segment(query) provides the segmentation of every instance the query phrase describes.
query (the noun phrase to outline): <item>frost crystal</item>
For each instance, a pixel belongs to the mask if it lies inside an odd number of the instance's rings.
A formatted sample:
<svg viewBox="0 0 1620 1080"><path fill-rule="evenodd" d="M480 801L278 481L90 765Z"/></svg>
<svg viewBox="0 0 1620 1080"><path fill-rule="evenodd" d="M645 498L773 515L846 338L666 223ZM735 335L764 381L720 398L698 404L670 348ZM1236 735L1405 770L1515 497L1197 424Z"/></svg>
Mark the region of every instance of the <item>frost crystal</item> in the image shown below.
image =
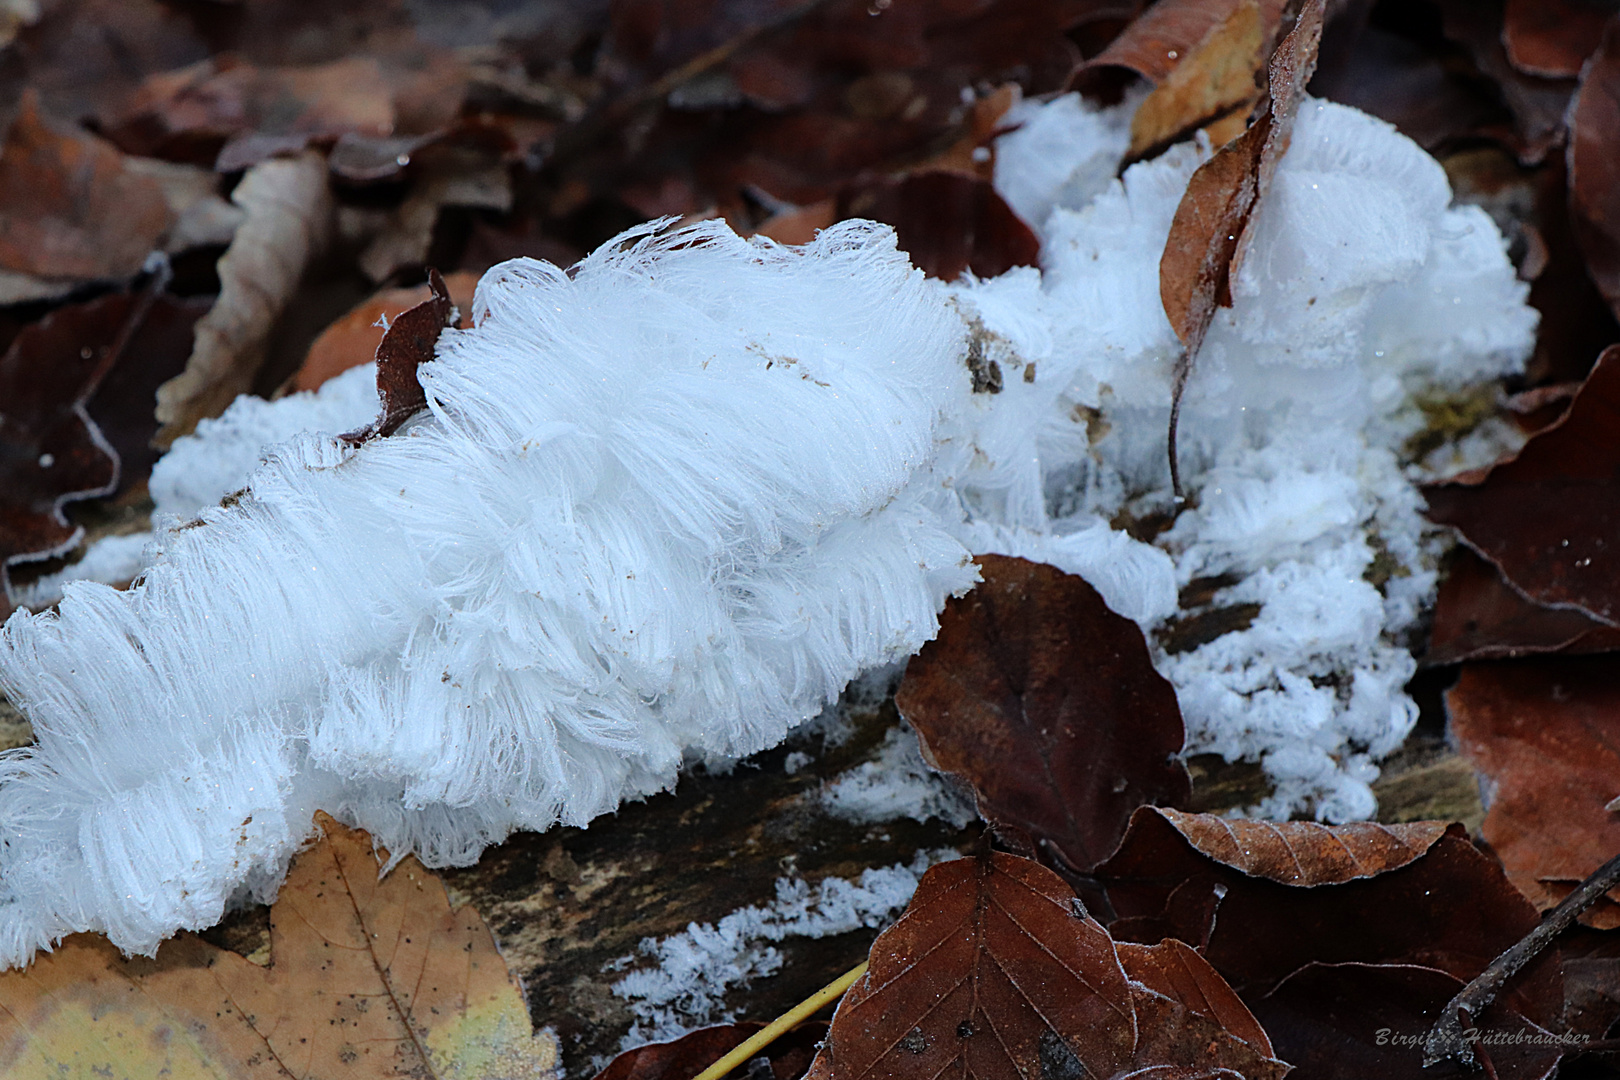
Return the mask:
<svg viewBox="0 0 1620 1080"><path fill-rule="evenodd" d="M1375 760L1398 746L1417 715L1403 688L1415 669L1408 641L1435 585L1436 538L1421 516L1416 467L1401 462L1402 446L1424 426L1415 397L1451 392L1518 370L1532 347L1536 319L1492 221L1478 207L1455 207L1440 164L1388 125L1348 107L1308 100L1256 223L1255 243L1234 282L1235 306L1218 312L1190 381L1181 426L1182 466L1193 500L1176 515L1164 452L1171 369L1180 348L1159 301L1158 264L1180 196L1208 147L1186 143L1098 185L1094 156L1119 153L1130 106L1096 113L1072 96L1020 108L1024 126L998 143L997 186L1042 236L1043 266L954 288L984 357L1004 367L1003 394L969 405L986 416L958 435L978 462L957 472L967 520L958 531L971 548L1039 558L1088 577L1114 608L1153 628L1189 584L1211 606L1259 605L1248 627L1171 656L1161 647L1155 663L1174 684L1189 730L1188 750L1262 761L1277 789L1256 811L1277 817L1304 810L1335 821L1370 816ZM1107 533L1103 521L1134 527L1152 546ZM1118 549L1102 557L1077 553L1108 544Z"/></svg>
<svg viewBox="0 0 1620 1080"><path fill-rule="evenodd" d="M40 740L0 761L0 964L14 965L73 930L102 930L124 950L150 953L175 928L211 926L240 887L272 893L318 807L367 829L397 856L414 851L432 865L463 864L514 829L585 822L629 797L668 786L686 750L739 757L780 741L789 726L819 712L861 669L905 657L934 634L944 597L969 587L976 573L929 503L938 487L923 480L944 417L958 413L971 383L960 361L963 327L879 226L857 222L834 227L802 250L740 240L718 223L662 234L653 225L629 233L582 263L572 277L541 262L504 263L480 283L473 331L447 331L421 377L432 411L399 434L352 450L328 436L304 435L272 452L242 495L159 537L160 557L131 591L71 582L56 613L14 616L0 637L0 677Z"/></svg>
<svg viewBox="0 0 1620 1080"><path fill-rule="evenodd" d="M212 924L233 892L271 893L319 807L434 865L464 863L513 829L581 822L670 782L685 752L732 758L777 742L862 670L903 659L934 634L942 601L974 580L967 552L1020 554L1079 574L1158 639L1157 666L1175 684L1194 751L1261 760L1276 786L1257 812L1351 820L1374 811L1369 781L1413 723L1408 640L1434 589L1436 548L1404 449L1424 425L1419 400L1469 391L1523 364L1536 326L1499 234L1479 208L1453 205L1441 166L1386 124L1345 107L1308 100L1254 226L1256 238L1198 357L1181 416L1181 463L1191 502L1172 504L1164 444L1177 342L1159 302L1158 264L1181 194L1209 147L1186 143L1112 178L1128 137L1131 102L1099 112L1072 96L1018 106L1019 129L999 140L996 185L1042 237L1042 266L949 286L921 281L881 226L846 221L800 251L738 239L717 222L665 234L657 224L633 230L567 273L521 260L495 268L479 287L474 331L447 331L422 377L432 414L356 451L322 434L357 427L376 406L364 370L280 403L243 401L169 455L152 477L160 511L199 520L160 526L145 580L127 593L69 581L58 613L14 616L0 636L0 682L33 721L39 745L0 758L0 964L16 964L71 930L103 929L124 949L150 952L174 928ZM1245 612L1243 629L1168 649L1181 604ZM852 786L831 798L855 812L880 790ZM132 539L97 563L129 570ZM263 455L242 496L214 506Z"/></svg>

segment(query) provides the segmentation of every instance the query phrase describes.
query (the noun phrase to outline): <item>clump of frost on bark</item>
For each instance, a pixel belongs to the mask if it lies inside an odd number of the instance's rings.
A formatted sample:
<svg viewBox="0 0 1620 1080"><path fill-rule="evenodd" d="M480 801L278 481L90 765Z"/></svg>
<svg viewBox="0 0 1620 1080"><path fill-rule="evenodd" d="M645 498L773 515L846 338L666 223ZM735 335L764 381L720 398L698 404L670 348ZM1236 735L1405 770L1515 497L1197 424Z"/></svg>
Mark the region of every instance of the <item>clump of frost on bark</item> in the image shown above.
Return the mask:
<svg viewBox="0 0 1620 1080"><path fill-rule="evenodd" d="M613 986L613 993L626 1000L636 1022L621 1043L624 1049L677 1037L696 1028L736 1019L725 1003L726 994L781 969L783 958L774 946L790 938L820 938L889 925L904 909L929 866L959 856L954 850L920 851L912 863L864 870L858 882L829 876L813 886L800 878L778 879L774 901L740 908L712 924L693 923L682 933L641 942L640 952L650 965L628 973ZM613 967L621 969L637 961L633 956L616 961Z"/></svg>
<svg viewBox="0 0 1620 1080"><path fill-rule="evenodd" d="M1403 445L1424 427L1419 397L1456 392L1519 370L1532 347L1536 319L1492 221L1477 207L1455 206L1440 164L1384 122L1326 101L1307 101L1255 225L1254 243L1234 282L1235 307L1219 310L1189 383L1181 423L1181 463L1191 502L1176 514L1165 455L1171 372L1180 348L1159 301L1158 264L1177 205L1208 146L1185 143L1114 178L1097 160L1119 160L1129 109L1094 111L1073 95L1021 106L1022 127L997 141L996 186L1042 237L1042 266L952 290L973 325L978 354L1002 368L1001 395L976 395L964 442L979 462L957 474L968 546L1069 564L1148 630L1173 611L1178 588L1206 594L1206 607L1259 604L1250 626L1173 655L1159 647L1155 663L1175 685L1189 731L1188 751L1260 760L1277 786L1255 812L1272 817L1304 811L1335 821L1370 816L1377 759L1398 747L1417 715L1403 688L1415 669L1408 645L1435 586L1439 539L1420 514L1422 466L1402 459ZM1122 548L1090 569L1065 550L1088 535ZM1108 535L1102 522L1130 525L1151 544L1151 557Z"/></svg>
<svg viewBox="0 0 1620 1080"><path fill-rule="evenodd" d="M963 326L879 225L850 221L799 250L739 239L720 222L667 232L658 223L628 232L568 273L521 259L486 274L474 302L475 329L444 331L435 360L419 371L430 409L396 435L358 447L308 431L271 450L238 496L156 536L156 560L130 591L72 582L55 612L15 615L0 634L0 684L31 721L39 742L0 758L0 965L16 965L72 931L99 930L126 951L149 953L176 928L211 926L237 892L271 896L318 808L365 828L397 857L414 852L431 865L466 864L513 829L584 823L627 798L668 787L685 753L734 758L780 742L789 727L820 712L860 670L904 659L935 633L941 604L977 577L967 553L942 525L931 465L942 423L959 412L971 382L960 362ZM319 403L242 404L215 435L276 429L266 416Z"/></svg>

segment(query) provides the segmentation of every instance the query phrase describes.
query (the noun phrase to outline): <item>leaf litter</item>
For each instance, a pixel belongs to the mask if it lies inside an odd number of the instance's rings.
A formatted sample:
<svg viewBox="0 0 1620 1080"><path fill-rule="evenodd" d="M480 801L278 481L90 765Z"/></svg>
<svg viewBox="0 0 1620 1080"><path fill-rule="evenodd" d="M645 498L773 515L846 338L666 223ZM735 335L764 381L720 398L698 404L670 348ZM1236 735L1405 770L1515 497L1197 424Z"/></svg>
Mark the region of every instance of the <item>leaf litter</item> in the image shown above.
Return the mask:
<svg viewBox="0 0 1620 1080"><path fill-rule="evenodd" d="M286 327L311 307L306 276L372 242L380 219L399 220L398 248L376 255L373 277L416 281L428 261L477 273L489 260L457 266L458 235L498 235L521 251L589 249L614 215L672 210L801 238L851 212L892 219L917 260L942 278L1035 263L1030 234L984 180L991 129L973 128L959 91L1041 93L1112 67L1153 84L1132 131L1136 154L1205 127L1217 151L1247 110L1280 13L1273 4L1159 1L1140 15L1114 5L1007 3L986 16L949 5L740 5L709 21L673 8L623 4L596 52L575 22L514 67L413 45L396 4L352 22L272 4L222 21L211 40L243 46L238 61L213 57L191 26L160 5L64 5L18 23L19 65L41 88L23 101L0 166L56 176L70 159L91 163L97 189L71 213L34 204L59 189L30 179L24 201L0 183L0 215L20 240L2 260L7 300L68 306L3 315L0 340L31 356L60 352L43 396L0 395L10 439L20 400L35 408L16 460L38 462L42 425L59 422L86 467L29 502L33 533L12 546L27 558L72 545L75 526L57 499L107 487L109 460L120 492L143 483L158 419L139 404L176 374L209 293L222 290L182 400L165 406L166 436L220 409L239 388L267 392L297 370L317 333L371 290L354 282L300 341ZM1598 567L1608 526L1605 472L1614 429L1597 410L1613 378L1607 356L1564 416L1488 476L1430 489L1432 507L1490 559L1464 554L1443 587L1427 664L1466 664L1450 697L1452 734L1496 792L1483 833L1507 871L1439 822L1409 826L1265 824L1181 812L1179 715L1149 706L1151 666L1112 686L1064 690L1102 706L1054 742L1029 741L1050 713L1027 692L1012 708L1004 683L1046 663L1040 687L1085 683L1084 665L1018 627L1051 620L1053 605L1085 612L1072 633L1129 652L1128 636L1057 581L998 602L966 645L944 636L916 661L901 701L927 700L933 724L909 712L935 760L974 787L982 813L1078 880L1065 884L1005 852L961 861L1033 882L1053 906L1078 885L1108 933L1139 1033L1118 1068L1140 1076L1265 1075L1286 1060L1303 1076L1419 1075L1416 1050L1378 1042L1376 1032L1419 1033L1460 986L1534 922L1534 907L1551 905L1611 852L1614 815L1593 810L1610 769L1604 657L1477 664L1535 652L1610 653L1615 615ZM1368 103L1439 152L1466 140L1495 142L1534 173L1539 211L1520 264L1544 318L1530 389L1584 376L1598 345L1614 341L1613 324L1556 297L1597 286L1614 305L1610 94L1616 18L1606 5L1439 4L1445 44L1375 12L1352 49ZM1500 1076L1547 1076L1561 1053L1533 1040L1571 1027L1596 1042L1615 1021L1613 939L1589 928L1566 934L1562 989L1552 953L1531 965L1479 1024L1505 1041L1483 1047ZM427 146L479 123L506 133L499 168L519 177L550 169L544 190L466 204L444 197L418 160ZM302 168L303 186L270 225L264 200L241 217L184 215L219 195L194 162L269 174ZM109 345L138 294L129 289L155 248L176 255L177 294L160 294L97 389L71 354ZM1196 263L1166 301L1174 328L1195 331L1239 253L1173 242L1165 252ZM1092 1034L1037 1027L1011 1007L983 1023L1019 1032L1025 1075L1064 1076ZM1102 799L1097 779L1043 783L1026 759L1082 777L1077 747L1112 746L1127 790ZM1263 108L1242 137L1262 147L1211 189L1222 206L1264 197ZM96 17L125 52L120 72L63 50ZM75 955L104 973L125 963L79 940L35 971ZM809 1052L801 1038L797 1060L772 1050L775 1080L797 1080ZM364 334L326 347L363 363L378 343ZM1325 20L1321 84L1334 60L1336 13ZM980 883L976 895L1018 908L1004 882ZM1565 245L1552 218L1567 200L1576 227ZM988 583L956 607L989 607L999 578ZM166 158L192 172L164 174L130 152ZM891 1005L870 983L856 1015ZM1396 74L1423 70L1427 80L1398 93ZM931 915L914 904L909 930L920 937ZM1244 215L1217 214L1236 243ZM1442 92L1450 116L1419 115ZM365 39L371 54L345 55L343 41ZM636 1080L666 1076L665 1065L648 1061ZM1184 1055L1219 1042L1219 1062ZM861 1059L846 1030L830 1044ZM94 115L96 136L63 123ZM134 970L161 983L164 961ZM442 327L440 300L423 317Z"/></svg>

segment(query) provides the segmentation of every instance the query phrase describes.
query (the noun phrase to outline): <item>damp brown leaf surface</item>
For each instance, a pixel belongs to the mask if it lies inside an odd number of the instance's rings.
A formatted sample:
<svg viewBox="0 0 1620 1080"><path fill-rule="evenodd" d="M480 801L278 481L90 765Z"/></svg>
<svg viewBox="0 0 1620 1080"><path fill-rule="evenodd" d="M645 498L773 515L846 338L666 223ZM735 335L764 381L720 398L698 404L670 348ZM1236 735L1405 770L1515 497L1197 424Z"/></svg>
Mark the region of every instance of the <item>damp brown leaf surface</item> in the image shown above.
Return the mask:
<svg viewBox="0 0 1620 1080"><path fill-rule="evenodd" d="M0 1072L24 1080L72 1074L228 1078L421 1077L473 1079L500 1076L556 1076L555 1042L533 1034L519 988L501 960L487 927L471 908L452 909L438 880L410 857L379 881L380 863L367 836L321 817L324 839L297 857L271 913L271 953L264 967L186 933L163 945L154 960L126 960L97 935L77 934L25 970L0 973Z"/></svg>
<svg viewBox="0 0 1620 1080"><path fill-rule="evenodd" d="M1620 427L1620 345L1605 351L1563 418L1529 440L1516 458L1493 468L1480 484L1449 483L1425 489L1431 520L1456 527L1469 546L1496 566L1517 590L1543 606L1572 609L1612 626L1620 622L1620 547L1610 542L1620 528L1620 441L1612 436Z"/></svg>
<svg viewBox="0 0 1620 1080"><path fill-rule="evenodd" d="M201 312L198 304L169 297L150 284L143 292L111 294L88 302L64 306L21 330L0 359L0 568L63 553L77 543L81 530L63 513L67 504L108 494L143 481L155 457L148 444L156 426L150 406L157 381L178 369L190 347L190 328ZM0 580L9 590L9 577L0 569Z"/></svg>
<svg viewBox="0 0 1620 1080"><path fill-rule="evenodd" d="M901 713L915 727L933 764L966 780L976 793L986 819L1020 829L1069 870L1087 871L1113 851L1133 811L1144 804L1182 802L1190 791L1186 770L1177 758L1185 735L1173 688L1153 668L1145 640L1135 623L1109 610L1099 594L1081 578L1046 565L1002 556L981 556L982 581L970 594L947 603L938 637L911 660L895 701Z"/></svg>
<svg viewBox="0 0 1620 1080"><path fill-rule="evenodd" d="M174 221L158 181L129 169L126 158L108 143L87 134L60 130L47 124L39 112L37 96L29 92L0 149L0 303L64 295L75 283L96 280L123 280L135 275Z"/></svg>
<svg viewBox="0 0 1620 1080"><path fill-rule="evenodd" d="M362 302L325 328L312 344L302 364L288 385L288 390L294 392L314 390L331 378L351 368L373 361L389 325L400 315L430 298L432 294L428 284L382 290ZM459 271L444 275L444 281L453 302L464 316L470 311L476 276L467 272Z"/></svg>
<svg viewBox="0 0 1620 1080"><path fill-rule="evenodd" d="M593 1080L690 1080L765 1026L758 1022L740 1022L697 1029L673 1040L646 1044L620 1053ZM828 1029L826 1022L812 1021L801 1025L784 1034L761 1050L760 1055L741 1068L757 1080L798 1080L805 1075ZM758 1075L755 1061L769 1064L769 1078Z"/></svg>
<svg viewBox="0 0 1620 1080"><path fill-rule="evenodd" d="M1599 46L1584 71L1573 107L1568 151L1570 208L1590 276L1614 312L1620 316L1620 14L1605 23Z"/></svg>
<svg viewBox="0 0 1620 1080"><path fill-rule="evenodd" d="M1606 808L1620 793L1620 660L1605 656L1468 665L1447 697L1451 731L1462 753L1488 778L1494 792L1482 830L1513 882L1539 906L1546 910L1620 850L1620 815ZM1607 928L1620 927L1620 905L1612 893L1584 915L1582 921Z"/></svg>
<svg viewBox="0 0 1620 1080"><path fill-rule="evenodd" d="M1429 645L1422 659L1426 665L1450 664L1468 660L1505 658L1548 653L1582 654L1620 650L1620 631L1574 609L1548 607L1534 602L1513 588L1492 564L1461 545L1452 554L1436 600Z"/></svg>
<svg viewBox="0 0 1620 1080"><path fill-rule="evenodd" d="M1534 906L1510 883L1499 864L1473 847L1460 827L1428 823L1389 827L1402 843L1384 859L1368 858L1365 869L1384 863L1378 872L1305 885L1253 875L1202 850L1161 811L1145 808L1137 813L1119 850L1096 871L1119 918L1109 925L1115 939L1155 943L1171 937L1192 944L1250 1006L1307 963L1417 964L1441 970L1460 980L1470 979L1540 922ZM1554 1025L1564 1006L1556 956L1542 956L1509 983L1508 1005L1542 1026ZM1369 826L1327 826L1347 847L1360 844ZM1223 819L1207 818L1212 834ZM1279 1045L1277 1053L1288 1061L1288 1048Z"/></svg>
<svg viewBox="0 0 1620 1080"><path fill-rule="evenodd" d="M1052 872L1031 861L998 853L937 865L924 876L905 915L873 944L869 971L851 987L836 1012L825 1046L810 1073L812 1080L941 1075L943 1071L984 1080L1019 1080L1041 1076L1112 1076L1130 1062L1138 1034L1129 986L1106 930L1076 910L1072 891Z"/></svg>

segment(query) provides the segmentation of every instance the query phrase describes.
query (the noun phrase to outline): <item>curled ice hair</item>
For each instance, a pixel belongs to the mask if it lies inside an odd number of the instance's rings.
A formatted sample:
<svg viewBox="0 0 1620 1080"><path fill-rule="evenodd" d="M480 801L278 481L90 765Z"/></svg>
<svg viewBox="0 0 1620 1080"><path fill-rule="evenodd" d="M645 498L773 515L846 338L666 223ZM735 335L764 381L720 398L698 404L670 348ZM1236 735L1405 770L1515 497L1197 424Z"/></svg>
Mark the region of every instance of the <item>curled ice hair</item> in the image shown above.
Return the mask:
<svg viewBox="0 0 1620 1080"><path fill-rule="evenodd" d="M463 864L513 829L580 823L671 782L685 751L741 756L778 741L790 725L817 712L862 668L907 656L935 633L943 598L975 580L967 553L928 507L938 426L969 394L962 323L878 225L848 221L799 250L738 238L719 222L670 231L662 222L629 231L569 272L521 259L486 274L474 300L474 329L444 332L435 361L420 370L430 409L398 434L351 449L328 436L306 435L274 451L242 495L159 537L159 559L129 592L75 582L54 614L16 614L0 632L0 682L33 722L38 744L0 757L0 965L15 966L72 931L99 930L126 951L148 953L177 928L212 925L238 890L272 894L318 807L368 829L397 856L414 851L432 865Z"/></svg>

